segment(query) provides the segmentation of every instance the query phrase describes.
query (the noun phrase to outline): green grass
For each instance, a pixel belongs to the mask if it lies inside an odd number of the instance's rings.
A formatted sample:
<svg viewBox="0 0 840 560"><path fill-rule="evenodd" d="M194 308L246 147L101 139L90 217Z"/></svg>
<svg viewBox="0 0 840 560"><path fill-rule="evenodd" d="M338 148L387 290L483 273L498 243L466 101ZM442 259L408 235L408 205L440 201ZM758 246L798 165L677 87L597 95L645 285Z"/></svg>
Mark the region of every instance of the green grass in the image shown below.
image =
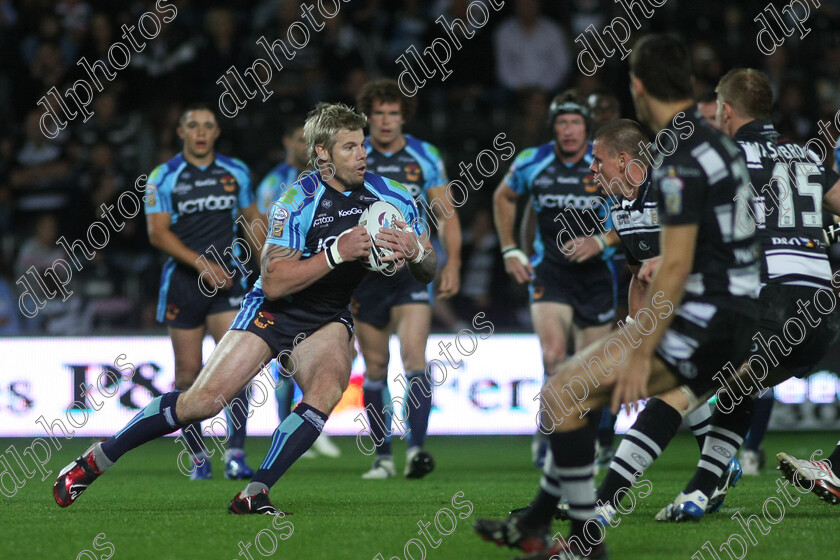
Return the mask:
<svg viewBox="0 0 840 560"><path fill-rule="evenodd" d="M506 437L431 438L427 446L437 459L437 471L422 480L363 481L359 475L369 467L369 458L359 454L351 438L335 438L345 454L339 459L299 460L271 492L276 506L292 512L293 534L286 540L280 540L274 558L330 559L371 559L381 552L385 560L395 557L405 560L403 548L409 539L418 537L418 521L432 522L431 535L443 540L435 550L427 545L427 559L508 559L514 552L479 541L470 526L477 517L503 517L510 508L526 504L535 493L539 474L529 464L529 438ZM106 541L113 544L115 560L144 559L239 559L239 542L252 543L259 530L272 531L270 518L230 516L225 507L243 483L223 479L221 462L214 462L215 480L198 482L187 481L174 465L178 446L169 439L155 441L125 456L114 469L98 481L71 508L61 509L52 501L51 486L60 468L84 450L90 440L63 440L63 450L54 453L47 467L55 472L47 480L29 479L13 498L0 497L0 558L47 559L75 559L83 549L94 552L78 558L105 558ZM708 539L716 549L734 533L744 534L732 514L761 515L763 502L776 494L777 473L769 467L762 476L746 478L731 492L721 512L694 524L659 524L652 519L655 513L678 493L692 474L698 453L693 438L681 433L645 477L653 483L653 491L607 533L611 559L690 559ZM839 510L807 493L801 500L794 508L787 505L784 517L766 536L756 533L757 545L748 544L746 558L816 559L836 557ZM824 433L769 434L765 444L769 463L779 450L806 457L817 447L829 453L834 444L834 434ZM443 508L453 509L452 498L458 491L475 509L450 535L440 537L434 527L434 515ZM268 438L251 438L247 443L253 467L267 450ZM21 451L30 440L0 440L2 451L12 444ZM404 443L396 443L398 469L402 467ZM91 544L99 533L107 535L99 540L99 552ZM255 560L264 557L252 546L249 551ZM418 549L412 548L415 560L421 558ZM555 522L555 530L564 530L563 523ZM723 551L719 560L730 558ZM270 547L268 536L261 542Z"/></svg>

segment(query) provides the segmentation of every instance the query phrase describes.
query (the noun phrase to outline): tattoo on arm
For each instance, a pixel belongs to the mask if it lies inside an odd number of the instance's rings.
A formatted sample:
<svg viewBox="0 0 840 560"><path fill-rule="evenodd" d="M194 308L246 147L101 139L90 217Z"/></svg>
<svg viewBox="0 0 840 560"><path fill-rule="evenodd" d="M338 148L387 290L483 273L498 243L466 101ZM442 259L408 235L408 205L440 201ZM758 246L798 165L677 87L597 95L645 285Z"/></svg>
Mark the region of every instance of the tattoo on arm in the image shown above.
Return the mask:
<svg viewBox="0 0 840 560"><path fill-rule="evenodd" d="M277 261L288 260L299 260L302 251L292 248L274 244L266 244L262 252L260 263L261 271L262 275L270 274L273 270Z"/></svg>

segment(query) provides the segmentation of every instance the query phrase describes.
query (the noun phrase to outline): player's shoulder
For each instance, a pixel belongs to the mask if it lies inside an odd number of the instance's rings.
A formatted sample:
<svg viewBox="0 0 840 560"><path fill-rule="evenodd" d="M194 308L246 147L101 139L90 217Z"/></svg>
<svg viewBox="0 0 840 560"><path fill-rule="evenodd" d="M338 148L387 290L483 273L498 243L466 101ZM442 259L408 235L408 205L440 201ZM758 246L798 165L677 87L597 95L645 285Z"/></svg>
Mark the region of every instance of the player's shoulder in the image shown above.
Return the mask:
<svg viewBox="0 0 840 560"><path fill-rule="evenodd" d="M378 174L366 172L364 178L365 185L377 195L390 196L395 196L408 198L412 197L409 191L402 183Z"/></svg>
<svg viewBox="0 0 840 560"><path fill-rule="evenodd" d="M246 163L240 159L216 153L215 155L217 163L223 167L233 171L234 170L246 173L250 172Z"/></svg>
<svg viewBox="0 0 840 560"><path fill-rule="evenodd" d="M533 165L536 165L546 160L546 158L553 158L554 154L554 142L550 142L539 146L529 147L518 154L514 161L516 168L520 170L524 169Z"/></svg>
<svg viewBox="0 0 840 560"><path fill-rule="evenodd" d="M368 172L365 172L364 183L367 188L380 199L392 203L397 202L401 204L411 205L414 200L409 190L403 184L383 176Z"/></svg>
<svg viewBox="0 0 840 560"><path fill-rule="evenodd" d="M441 152L436 146L429 142L419 139L408 134L405 134L406 144L411 150L419 153L428 159L437 160L441 159Z"/></svg>
<svg viewBox="0 0 840 560"><path fill-rule="evenodd" d="M180 170L186 167L186 161L181 153L176 155L176 156L154 168L150 174L148 179L148 183L160 187L168 177L175 175Z"/></svg>
<svg viewBox="0 0 840 560"><path fill-rule="evenodd" d="M300 213L314 202L319 191L324 189L319 177L314 170L303 175L281 194L278 200L280 204L287 207L294 208L296 213Z"/></svg>

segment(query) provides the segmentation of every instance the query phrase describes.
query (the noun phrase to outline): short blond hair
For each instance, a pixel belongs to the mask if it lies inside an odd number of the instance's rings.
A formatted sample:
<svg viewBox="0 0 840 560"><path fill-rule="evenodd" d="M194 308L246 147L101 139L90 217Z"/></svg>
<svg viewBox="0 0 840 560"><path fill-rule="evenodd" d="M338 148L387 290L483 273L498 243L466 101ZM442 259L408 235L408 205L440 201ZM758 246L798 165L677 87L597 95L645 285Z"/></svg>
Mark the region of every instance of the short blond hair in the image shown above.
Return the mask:
<svg viewBox="0 0 840 560"><path fill-rule="evenodd" d="M317 155L315 147L322 144L329 153L336 142L336 134L342 130L354 131L364 129L367 121L366 115L342 103L331 104L327 103L319 103L307 116L303 129L310 165L317 168Z"/></svg>

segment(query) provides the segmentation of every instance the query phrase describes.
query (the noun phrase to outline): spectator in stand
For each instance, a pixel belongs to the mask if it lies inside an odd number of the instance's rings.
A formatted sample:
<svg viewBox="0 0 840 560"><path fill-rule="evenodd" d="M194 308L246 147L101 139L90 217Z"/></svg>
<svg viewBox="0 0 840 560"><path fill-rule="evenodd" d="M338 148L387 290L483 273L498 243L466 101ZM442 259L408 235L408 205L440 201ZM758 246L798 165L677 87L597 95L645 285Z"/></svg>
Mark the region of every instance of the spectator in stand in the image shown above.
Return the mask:
<svg viewBox="0 0 840 560"><path fill-rule="evenodd" d="M496 29L494 37L496 61L496 74L498 82L510 93L519 91L523 88L537 86L549 92L557 91L567 80L571 71L572 59L565 32L558 24L540 14L540 4L538 0L517 0L515 7L515 15L504 20Z"/></svg>

